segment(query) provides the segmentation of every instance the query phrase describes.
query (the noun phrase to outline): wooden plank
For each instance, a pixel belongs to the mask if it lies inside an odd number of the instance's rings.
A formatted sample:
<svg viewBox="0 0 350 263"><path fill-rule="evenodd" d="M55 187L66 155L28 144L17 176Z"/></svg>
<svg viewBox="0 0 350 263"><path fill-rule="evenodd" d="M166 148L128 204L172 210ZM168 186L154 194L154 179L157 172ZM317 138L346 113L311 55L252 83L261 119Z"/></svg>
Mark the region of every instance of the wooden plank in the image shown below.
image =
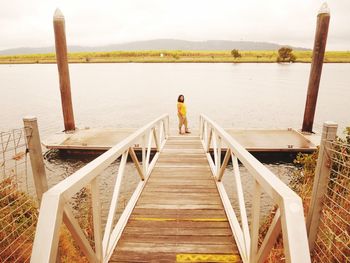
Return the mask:
<svg viewBox="0 0 350 263"><path fill-rule="evenodd" d="M149 243L125 242L120 242L120 245L118 246L116 252L121 251L150 252L161 252L165 253L169 252L173 252L177 254L182 253L207 253L211 254L220 253L231 253L235 252L232 244L218 244L220 245L214 244L189 244L187 243L183 244L179 243L175 246L172 244L162 244L152 243L151 247Z"/></svg>
<svg viewBox="0 0 350 263"><path fill-rule="evenodd" d="M176 182L168 182L170 183L164 182L150 181L147 185L147 186L151 187L157 186L155 187L161 186L174 188L177 187L191 188L195 189L200 188L209 188L207 189L214 188L214 189L216 188L215 184L207 184L205 181L205 180L198 180L197 183L192 185L185 181L183 182L180 181ZM204 182L205 183L200 183L200 181L204 181Z"/></svg>
<svg viewBox="0 0 350 263"><path fill-rule="evenodd" d="M146 217L158 217L162 218L163 217L167 218L172 217L170 218L177 217L178 219L183 218L220 218L225 217L226 219L226 213L222 210L214 210L206 209L208 210L196 209L181 209L177 210L169 209L151 209L135 208L132 213L131 218L136 217L140 217L138 216L142 215Z"/></svg>
<svg viewBox="0 0 350 263"><path fill-rule="evenodd" d="M203 175L197 174L191 175L183 174L167 175L168 174L164 175L152 176L152 180L157 179L165 180L169 180L173 179L178 180L182 179L190 181L201 180L207 180L212 179L212 175Z"/></svg>
<svg viewBox="0 0 350 263"><path fill-rule="evenodd" d="M174 199L175 200L182 200L187 202L193 200L193 201L198 200L221 200L216 198L217 197L214 193L210 193L210 196L206 193L186 193L188 194L174 193L169 194L161 193L162 194L154 193L146 193L148 194L144 194L140 200L147 199L157 199L161 200L163 199L170 200Z"/></svg>
<svg viewBox="0 0 350 263"><path fill-rule="evenodd" d="M216 192L203 193L201 192L183 193L173 193L155 192L148 192L143 194L143 197L148 197L173 198L179 198L198 197L202 197L211 198L216 198L217 194Z"/></svg>
<svg viewBox="0 0 350 263"><path fill-rule="evenodd" d="M114 253L111 258L109 262L137 262L141 263L146 262L159 262L170 263L176 262L176 254L172 253L149 252L145 252L125 251L118 251L118 253Z"/></svg>
<svg viewBox="0 0 350 263"><path fill-rule="evenodd" d="M148 199L143 199L138 202L139 207L140 206L145 205L153 205L151 204L158 205L176 205L183 206L185 209L187 206L194 205L192 206L199 205L221 205L220 201L213 199L215 200L205 199L193 199L195 198L189 199L184 199L178 200L174 199L170 200L162 199L156 201L154 198L146 198Z"/></svg>
<svg viewBox="0 0 350 263"><path fill-rule="evenodd" d="M198 188L188 188L190 187L184 188L174 188L170 186L168 187L159 188L159 185L155 185L151 186L146 186L145 190L148 191L158 192L162 192L183 193L192 193L198 191ZM217 193L217 189L213 188L202 188L202 190L206 192L210 192Z"/></svg>
<svg viewBox="0 0 350 263"><path fill-rule="evenodd" d="M212 174L210 169L211 168L202 166L200 167L188 167L185 169L176 168L176 169L173 167L158 167L158 165L152 173L152 177L154 177L158 175L164 176L167 175L171 176L172 175L190 175L194 176L196 175L203 176L207 176L212 177Z"/></svg>
<svg viewBox="0 0 350 263"><path fill-rule="evenodd" d="M165 147L165 149L182 149L180 150L186 149L195 150L193 149L198 150L202 150L203 152L202 146L199 142L198 144L175 144L169 145L168 143Z"/></svg>
<svg viewBox="0 0 350 263"><path fill-rule="evenodd" d="M131 219L128 223L128 227L138 227L142 228L146 227L153 228L168 228L176 226L176 227L187 228L227 228L228 230L229 226L228 221L222 221L224 222L216 221L188 221L184 220L166 221L154 221L146 219L146 220Z"/></svg>
<svg viewBox="0 0 350 263"><path fill-rule="evenodd" d="M173 185L171 184L178 185L184 185L182 184L191 185L189 184L197 185L212 186L216 186L214 185L212 180L208 179L196 180L198 179L189 180L181 178L179 179L174 178L168 179L164 179L160 177L158 178L151 178L148 183L151 184L153 183L158 184L162 184Z"/></svg>
<svg viewBox="0 0 350 263"><path fill-rule="evenodd" d="M198 140L172 140L170 139L167 143L167 148L168 146L177 145L200 145L200 141Z"/></svg>
<svg viewBox="0 0 350 263"><path fill-rule="evenodd" d="M182 157L187 158L185 157L199 158L203 158L203 154L202 153L190 152L185 153L180 151L178 152L171 153L167 152L162 152L162 158L173 158Z"/></svg>
<svg viewBox="0 0 350 263"><path fill-rule="evenodd" d="M223 209L222 205L212 204L184 204L186 205L182 204L137 204L136 208L137 207L142 208L147 208L166 209Z"/></svg>
<svg viewBox="0 0 350 263"><path fill-rule="evenodd" d="M171 141L178 140L182 141L191 140L199 140L199 136L191 136L188 135L184 136L169 136L168 140Z"/></svg>
<svg viewBox="0 0 350 263"><path fill-rule="evenodd" d="M207 164L207 159L205 158L201 158L183 157L172 158L168 157L169 158L160 157L158 161L158 163L177 163L200 163Z"/></svg>
<svg viewBox="0 0 350 263"><path fill-rule="evenodd" d="M127 226L124 231L123 233L129 234L144 235L160 235L165 236L163 235L170 236L189 236L187 235L196 236L232 236L232 233L230 229L226 228L195 228L197 229L191 228L180 228L178 229L173 227L167 228L147 228L129 227Z"/></svg>
<svg viewBox="0 0 350 263"><path fill-rule="evenodd" d="M200 244L232 244L232 237L228 236L138 236L125 234L121 240L127 240L130 242L139 242L143 243L147 242L158 243L162 243L173 244L180 243L187 244L185 243Z"/></svg>
<svg viewBox="0 0 350 263"><path fill-rule="evenodd" d="M202 149L183 149L179 148L179 149L164 148L162 152L167 153L204 153L204 150Z"/></svg>

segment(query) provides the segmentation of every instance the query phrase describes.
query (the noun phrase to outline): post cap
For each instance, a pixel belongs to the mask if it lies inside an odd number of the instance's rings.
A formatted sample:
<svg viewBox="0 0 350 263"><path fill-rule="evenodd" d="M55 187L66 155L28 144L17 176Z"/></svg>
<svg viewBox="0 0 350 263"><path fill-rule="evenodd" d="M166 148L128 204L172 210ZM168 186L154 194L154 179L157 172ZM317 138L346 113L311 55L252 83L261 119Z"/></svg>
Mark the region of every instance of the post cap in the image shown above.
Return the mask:
<svg viewBox="0 0 350 263"><path fill-rule="evenodd" d="M318 13L318 15L323 14L330 14L330 9L327 3L328 2L324 2L321 7Z"/></svg>
<svg viewBox="0 0 350 263"><path fill-rule="evenodd" d="M37 117L35 116L25 116L24 118L23 116L23 121L37 121Z"/></svg>
<svg viewBox="0 0 350 263"><path fill-rule="evenodd" d="M54 20L64 20L64 16L60 9L58 7L55 11L54 16Z"/></svg>
<svg viewBox="0 0 350 263"><path fill-rule="evenodd" d="M338 127L338 124L336 122L330 121L325 121L323 125L325 127Z"/></svg>

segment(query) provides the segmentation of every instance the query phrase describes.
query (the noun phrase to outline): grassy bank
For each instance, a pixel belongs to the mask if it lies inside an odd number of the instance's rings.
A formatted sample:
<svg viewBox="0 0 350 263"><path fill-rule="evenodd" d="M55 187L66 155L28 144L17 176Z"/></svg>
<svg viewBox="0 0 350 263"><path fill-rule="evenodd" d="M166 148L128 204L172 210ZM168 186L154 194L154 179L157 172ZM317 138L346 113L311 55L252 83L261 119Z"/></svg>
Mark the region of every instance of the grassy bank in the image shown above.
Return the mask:
<svg viewBox="0 0 350 263"><path fill-rule="evenodd" d="M239 58L235 58L231 55L231 51L115 51L111 52L89 52L71 53L68 55L70 63L126 63L130 62L141 63L211 63L273 63L277 61L277 51L240 51L241 57ZM7 56L0 56L0 64L11 64L54 63L56 62L54 53L49 53L47 54L11 55ZM330 51L325 53L325 63L350 63L350 51ZM312 51L294 51L293 53L296 57L296 62L303 63L311 63Z"/></svg>

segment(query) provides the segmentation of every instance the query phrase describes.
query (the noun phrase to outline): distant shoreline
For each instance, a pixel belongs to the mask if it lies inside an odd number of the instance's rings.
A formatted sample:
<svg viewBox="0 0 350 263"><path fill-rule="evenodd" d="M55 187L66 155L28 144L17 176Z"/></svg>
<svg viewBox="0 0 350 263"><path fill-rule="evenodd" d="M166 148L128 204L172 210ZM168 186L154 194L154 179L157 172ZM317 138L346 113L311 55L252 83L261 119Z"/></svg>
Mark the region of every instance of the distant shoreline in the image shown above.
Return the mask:
<svg viewBox="0 0 350 263"><path fill-rule="evenodd" d="M71 53L68 55L69 63L277 63L277 51L239 51L242 57L236 58L232 56L230 51L114 51L110 52L87 52ZM55 53L49 53L46 54L12 55L6 55L0 56L0 64L56 64ZM324 62L327 63L350 63L350 51L326 51ZM312 58L312 51L295 51L293 53L296 57L296 61L293 63L310 63Z"/></svg>

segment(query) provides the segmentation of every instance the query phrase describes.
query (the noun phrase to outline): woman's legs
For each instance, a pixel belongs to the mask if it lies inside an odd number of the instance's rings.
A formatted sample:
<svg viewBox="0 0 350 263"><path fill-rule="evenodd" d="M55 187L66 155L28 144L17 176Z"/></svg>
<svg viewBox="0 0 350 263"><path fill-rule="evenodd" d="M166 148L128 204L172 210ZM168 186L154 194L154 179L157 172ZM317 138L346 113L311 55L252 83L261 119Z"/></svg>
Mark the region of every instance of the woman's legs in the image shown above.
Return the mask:
<svg viewBox="0 0 350 263"><path fill-rule="evenodd" d="M182 115L178 113L179 123L179 127L178 125L179 129L179 133L181 133L181 128L184 123Z"/></svg>
<svg viewBox="0 0 350 263"><path fill-rule="evenodd" d="M185 126L185 130L188 131L188 126L187 117L184 117L183 123Z"/></svg>
<svg viewBox="0 0 350 263"><path fill-rule="evenodd" d="M188 131L188 124L187 117L183 117L182 115L178 113L179 123L179 133L181 133L181 129L182 125L185 125L185 129L187 133Z"/></svg>

